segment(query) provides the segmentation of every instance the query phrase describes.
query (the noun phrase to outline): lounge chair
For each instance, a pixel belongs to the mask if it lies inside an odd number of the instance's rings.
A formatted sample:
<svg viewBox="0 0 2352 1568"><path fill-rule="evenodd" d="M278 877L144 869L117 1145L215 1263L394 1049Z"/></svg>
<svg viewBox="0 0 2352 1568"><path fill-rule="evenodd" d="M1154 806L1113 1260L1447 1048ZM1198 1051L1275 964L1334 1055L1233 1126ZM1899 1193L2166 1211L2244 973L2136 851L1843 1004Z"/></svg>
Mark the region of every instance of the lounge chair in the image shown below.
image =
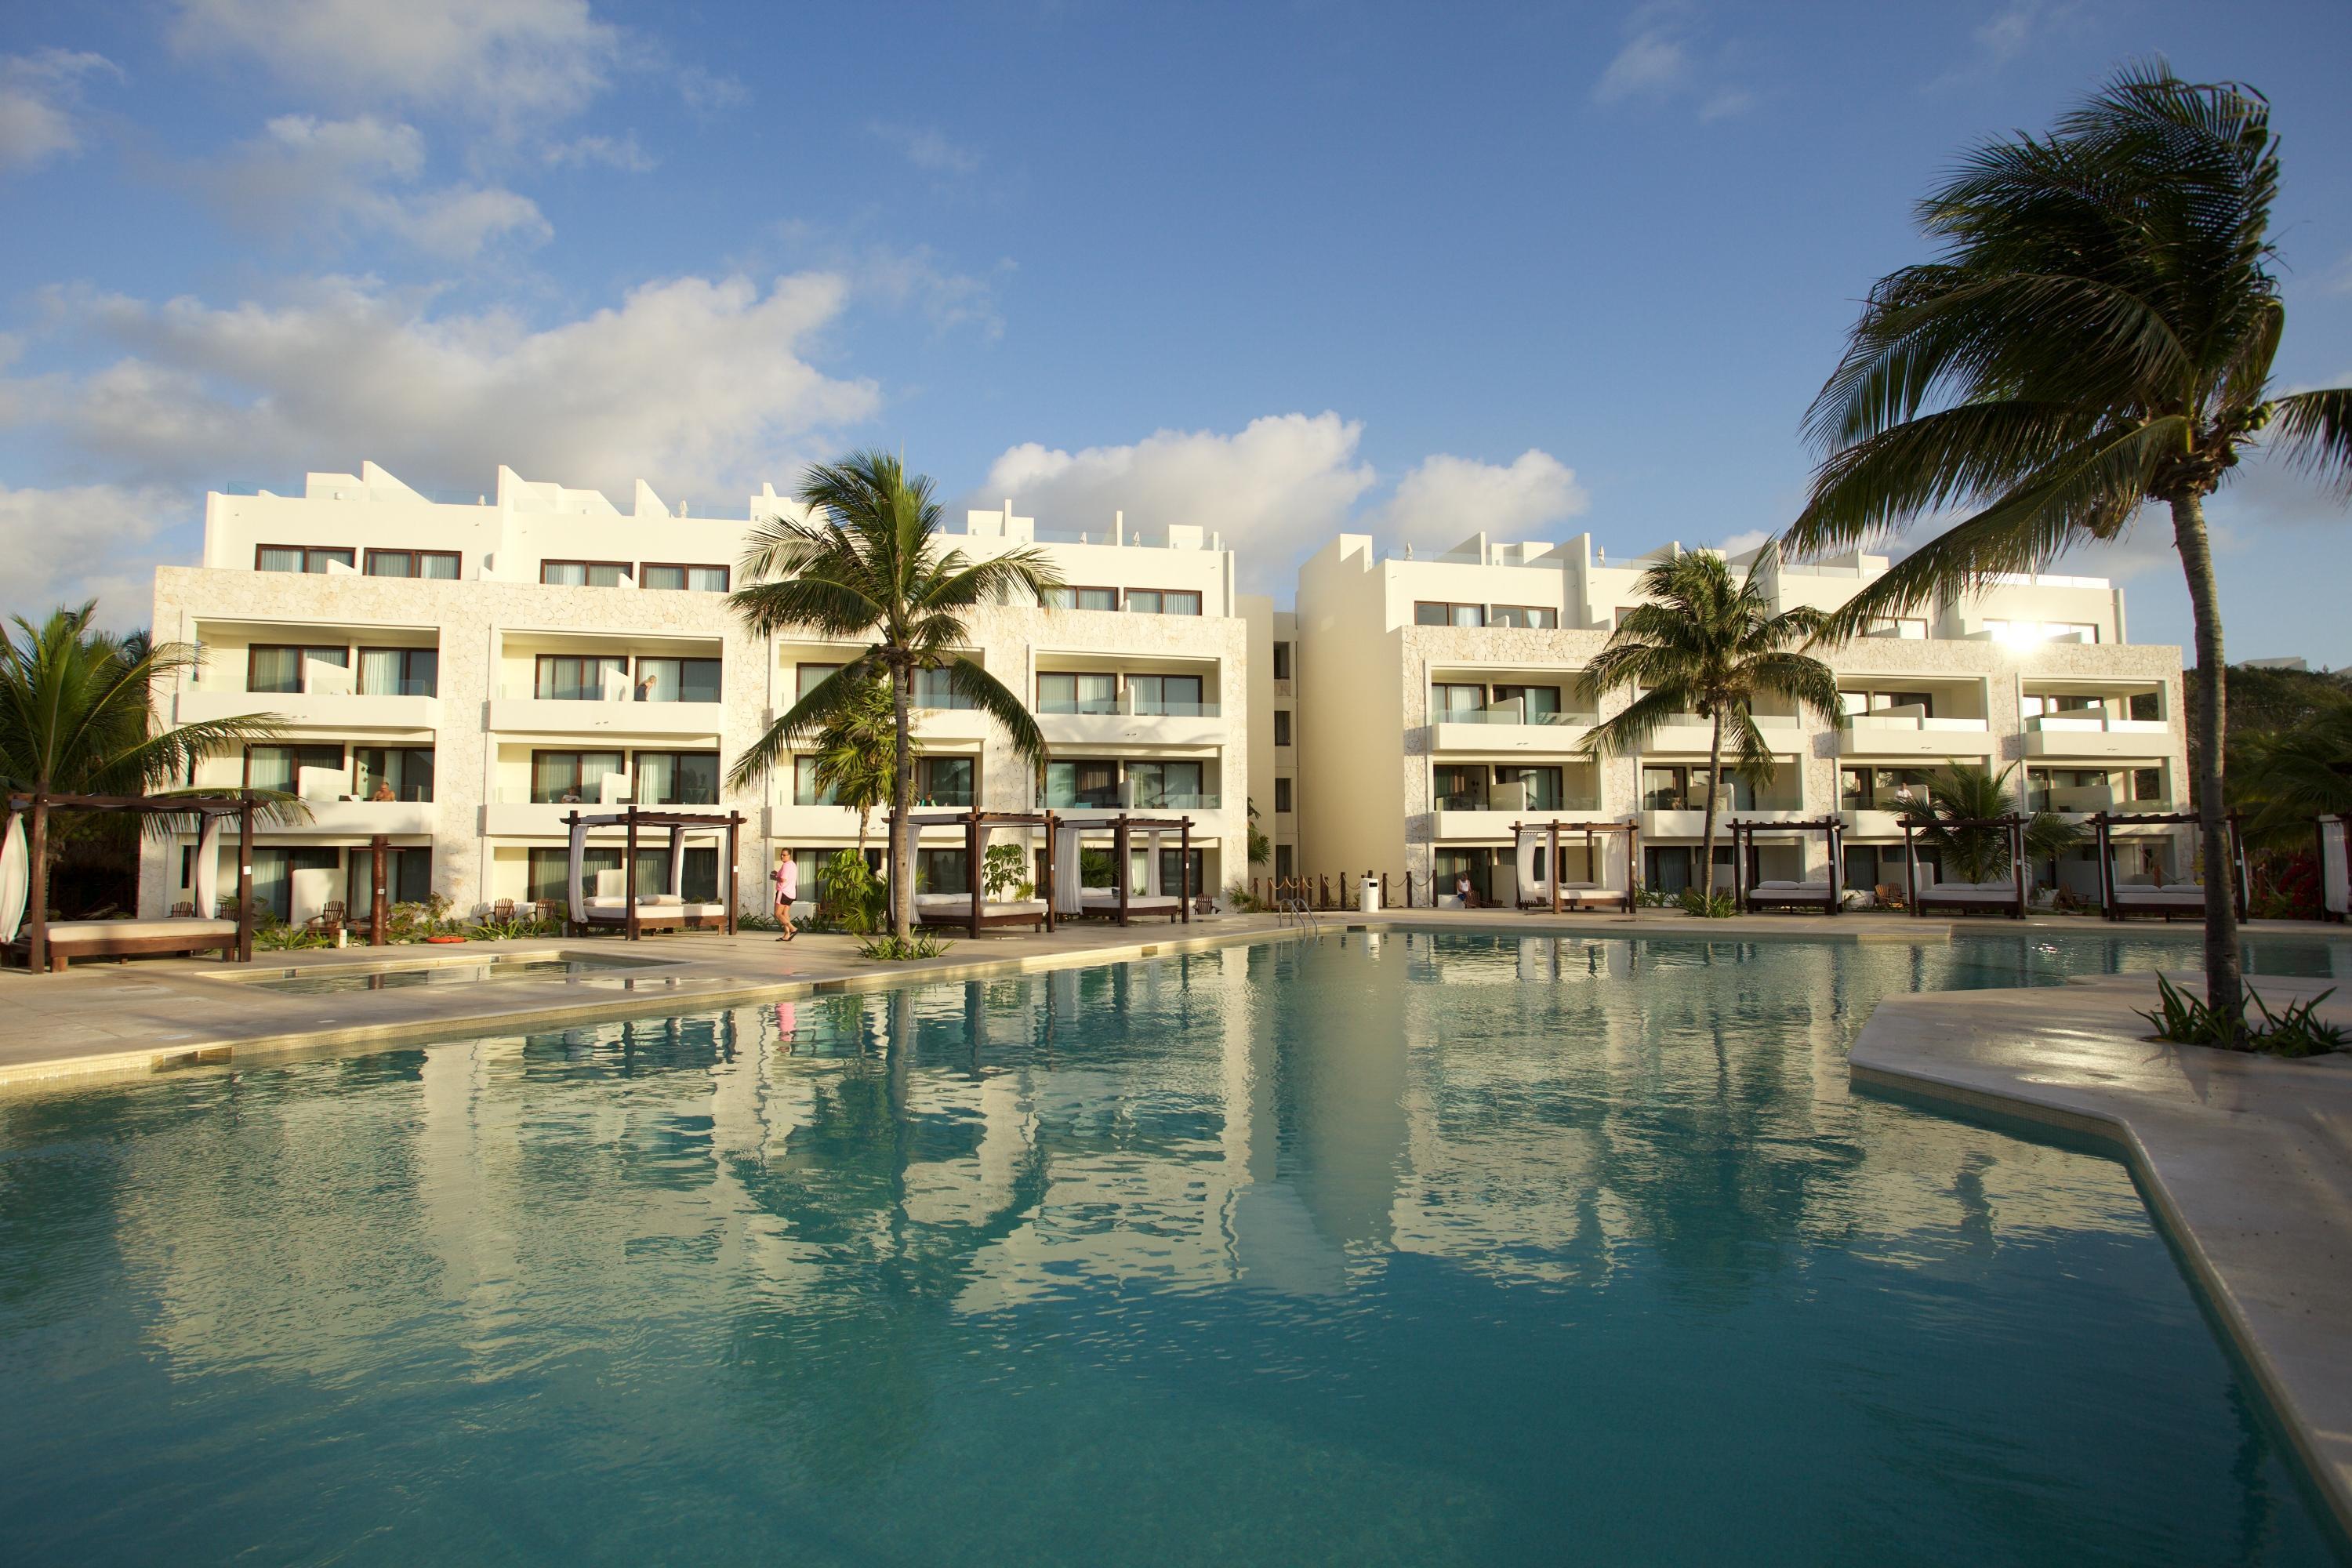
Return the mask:
<svg viewBox="0 0 2352 1568"><path fill-rule="evenodd" d="M1817 910L1826 913L1835 913L1837 906L1834 890L1828 881L1763 880L1747 889L1746 902L1748 909L1774 908L1792 910Z"/></svg>
<svg viewBox="0 0 2352 1568"><path fill-rule="evenodd" d="M47 929L46 962L51 973L64 972L70 960L140 956L188 955L215 950L232 961L237 950L237 921L234 919L206 921L184 918L151 921L88 921L52 922ZM27 957L27 944L22 932L5 950L22 961Z"/></svg>
<svg viewBox="0 0 2352 1568"><path fill-rule="evenodd" d="M170 910L170 919L189 919L194 917L194 907L192 901L182 900L174 903Z"/></svg>
<svg viewBox="0 0 2352 1568"><path fill-rule="evenodd" d="M509 922L515 919L515 903L510 898L502 898L494 901L490 910L489 918L491 921L500 923Z"/></svg>
<svg viewBox="0 0 2352 1568"><path fill-rule="evenodd" d="M2112 918L2126 919L2135 914L2160 914L2168 921L2178 914L2202 915L2206 892L2201 881L2163 884L2146 879L2117 880L2113 887Z"/></svg>
<svg viewBox="0 0 2352 1568"><path fill-rule="evenodd" d="M979 922L982 927L1032 925L1042 931L1046 925L1048 905L1043 899L992 900L982 898ZM915 914L918 924L940 927L960 926L969 928L971 922L971 903L967 894L917 894Z"/></svg>
<svg viewBox="0 0 2352 1568"><path fill-rule="evenodd" d="M1916 902L1920 913L1934 909L1959 911L2000 912L2015 917L2018 911L2018 887L2013 878L2006 876L1979 882L1943 881L1926 883L1917 889Z"/></svg>

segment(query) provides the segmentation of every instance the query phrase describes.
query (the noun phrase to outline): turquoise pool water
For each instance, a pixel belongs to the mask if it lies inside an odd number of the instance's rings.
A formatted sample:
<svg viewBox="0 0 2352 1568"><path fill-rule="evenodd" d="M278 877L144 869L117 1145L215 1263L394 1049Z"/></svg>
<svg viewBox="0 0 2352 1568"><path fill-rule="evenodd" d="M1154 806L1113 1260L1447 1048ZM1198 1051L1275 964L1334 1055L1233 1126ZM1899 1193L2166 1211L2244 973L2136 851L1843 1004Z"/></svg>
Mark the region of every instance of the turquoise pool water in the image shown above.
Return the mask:
<svg viewBox="0 0 2352 1568"><path fill-rule="evenodd" d="M1843 1052L1874 997L2179 961L2182 942L1975 936L1920 948L1409 935L1247 947L1114 967L195 1074L152 1086L0 1100L0 1387L11 1434L0 1476L0 1559L31 1563L2306 1563L2336 1561L2271 1435L2118 1163L1848 1093ZM2344 951L2263 944L2256 969L2324 973Z"/></svg>

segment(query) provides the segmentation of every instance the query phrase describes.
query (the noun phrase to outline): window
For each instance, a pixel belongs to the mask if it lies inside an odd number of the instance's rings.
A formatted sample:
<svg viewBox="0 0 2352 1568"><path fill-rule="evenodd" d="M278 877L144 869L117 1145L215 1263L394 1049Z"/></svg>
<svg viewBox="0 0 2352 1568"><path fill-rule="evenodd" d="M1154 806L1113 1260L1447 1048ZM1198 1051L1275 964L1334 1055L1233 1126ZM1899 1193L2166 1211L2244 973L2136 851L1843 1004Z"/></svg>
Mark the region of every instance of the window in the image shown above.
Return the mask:
<svg viewBox="0 0 2352 1568"><path fill-rule="evenodd" d="M794 758L793 768L794 792L793 803L798 806L839 805L835 790L829 786L820 788L816 780L817 759L807 756Z"/></svg>
<svg viewBox="0 0 2352 1568"><path fill-rule="evenodd" d="M715 752L639 752L634 754L633 800L640 805L716 805L719 798L719 755Z"/></svg>
<svg viewBox="0 0 2352 1568"><path fill-rule="evenodd" d="M526 896L535 901L550 901L562 905L568 904L569 848L533 847L529 849ZM591 847L583 851L583 879L586 896L595 895L598 872L621 869L622 849Z"/></svg>
<svg viewBox="0 0 2352 1568"><path fill-rule="evenodd" d="M355 565L355 551L347 547L261 545L257 548L257 570L269 572L324 574L334 564L349 569Z"/></svg>
<svg viewBox="0 0 2352 1568"><path fill-rule="evenodd" d="M1118 763L1108 761L1049 761L1046 769L1046 805L1051 807L1116 808L1119 804Z"/></svg>
<svg viewBox="0 0 2352 1568"><path fill-rule="evenodd" d="M719 702L719 696L721 659L714 658L656 658L641 657L635 660L635 699L639 701Z"/></svg>
<svg viewBox="0 0 2352 1568"><path fill-rule="evenodd" d="M353 752L355 792L362 801L373 800L388 789L388 798L397 801L428 803L434 799L435 752L431 747L355 747Z"/></svg>
<svg viewBox="0 0 2352 1568"><path fill-rule="evenodd" d="M1293 780L1286 778L1277 778L1274 784L1274 809L1278 814L1287 814L1293 812Z"/></svg>
<svg viewBox="0 0 2352 1568"><path fill-rule="evenodd" d="M2130 772L2130 789L2132 801L2158 804L2165 803L2167 796L2163 783L2163 773L2161 768L2138 768Z"/></svg>
<svg viewBox="0 0 2352 1568"><path fill-rule="evenodd" d="M1200 896L1204 890L1205 850L1195 848L1189 852L1189 884L1180 881L1180 876L1185 871L1187 857L1182 850L1163 847L1160 853L1161 890L1168 896L1177 896L1188 885L1192 895Z"/></svg>
<svg viewBox="0 0 2352 1568"><path fill-rule="evenodd" d="M1523 798L1516 807L1496 802L1499 809L1559 810L1563 808L1563 770L1558 766L1531 767L1517 764L1495 766L1494 782L1496 792L1517 784L1524 791Z"/></svg>
<svg viewBox="0 0 2352 1568"><path fill-rule="evenodd" d="M2157 721L2162 720L2160 694L2153 692L2144 692L2132 694L2128 700L2129 719L2134 721Z"/></svg>
<svg viewBox="0 0 2352 1568"><path fill-rule="evenodd" d="M922 848L918 851L916 869L916 891L920 894L970 895L971 865L968 850L961 848Z"/></svg>
<svg viewBox="0 0 2352 1568"><path fill-rule="evenodd" d="M1272 678L1276 680L1287 680L1292 679L1293 645L1286 640L1273 644L1272 665Z"/></svg>
<svg viewBox="0 0 2352 1568"><path fill-rule="evenodd" d="M1276 710L1273 714L1273 742L1276 747L1292 745L1292 712L1287 710Z"/></svg>
<svg viewBox="0 0 2352 1568"><path fill-rule="evenodd" d="M436 696L437 692L437 650L426 648L363 648L359 649L358 690L362 695Z"/></svg>
<svg viewBox="0 0 2352 1568"><path fill-rule="evenodd" d="M541 583L551 585L585 585L604 587L618 587L629 574L630 563L623 562L562 561L542 561Z"/></svg>
<svg viewBox="0 0 2352 1568"><path fill-rule="evenodd" d="M1559 623L1559 611L1549 606L1493 605L1488 624L1493 626L1538 629L1557 629Z"/></svg>
<svg viewBox="0 0 2352 1568"><path fill-rule="evenodd" d="M1054 714L1091 713L1114 713L1118 708L1116 676L1108 674L1046 672L1038 675L1039 712Z"/></svg>
<svg viewBox="0 0 2352 1568"><path fill-rule="evenodd" d="M1690 809L1688 791L1689 769L1678 767L1645 767L1642 770L1641 809L1647 811L1667 811Z"/></svg>
<svg viewBox="0 0 2352 1568"><path fill-rule="evenodd" d="M1276 845L1274 851L1274 874L1278 878L1288 878L1295 875L1294 848L1289 845Z"/></svg>
<svg viewBox="0 0 2352 1568"><path fill-rule="evenodd" d="M1483 810L1486 808L1487 768L1474 764L1438 764L1433 768L1433 784L1436 806L1439 810L1458 811Z"/></svg>
<svg viewBox="0 0 2352 1568"><path fill-rule="evenodd" d="M1431 702L1433 721L1459 721L1462 716L1479 712L1485 705L1486 689L1479 684L1438 682L1433 683Z"/></svg>
<svg viewBox="0 0 2352 1568"><path fill-rule="evenodd" d="M569 897L569 850L564 848L532 847L528 853L527 898L565 905ZM717 900L719 880L718 850L714 847L689 847L686 850L680 892L687 901L706 902ZM653 848L640 847L637 857L635 884L638 894L668 890L669 855L667 847ZM596 897L601 873L623 869L624 849L616 847L586 847L583 857L583 892Z"/></svg>
<svg viewBox="0 0 2352 1568"><path fill-rule="evenodd" d="M539 655L535 660L534 697L543 700L605 700L608 683L616 690L625 689L627 659L615 656L588 655Z"/></svg>
<svg viewBox="0 0 2352 1568"><path fill-rule="evenodd" d="M1934 717L1934 695L1929 692L1870 689L1866 690L1841 690L1840 708L1849 716L1884 712L1895 710L1911 710L1910 717Z"/></svg>
<svg viewBox="0 0 2352 1568"><path fill-rule="evenodd" d="M1520 704L1524 721L1530 724L1543 723L1556 718L1561 710L1561 691L1558 686L1498 685L1494 688L1494 703L1500 705L1516 701Z"/></svg>
<svg viewBox="0 0 2352 1568"><path fill-rule="evenodd" d="M1047 591L1044 603L1051 608L1117 611L1118 607L1118 593L1115 587L1064 587Z"/></svg>
<svg viewBox="0 0 2352 1568"><path fill-rule="evenodd" d="M919 668L911 675L910 707L930 710L970 710L973 708L972 700L954 689L949 668Z"/></svg>
<svg viewBox="0 0 2352 1568"><path fill-rule="evenodd" d="M1194 591L1172 591L1129 589L1127 595L1127 609L1130 613L1198 616L1202 612L1202 595Z"/></svg>
<svg viewBox="0 0 2352 1568"><path fill-rule="evenodd" d="M1650 891L1675 895L1696 885L1696 847L1689 846L1664 846L1644 847L1644 889ZM1735 856L1729 845L1718 845L1715 852L1716 873L1715 883L1718 892L1729 887Z"/></svg>
<svg viewBox="0 0 2352 1568"><path fill-rule="evenodd" d="M455 580L460 576L460 553L453 552L410 550L383 550L370 548L365 552L365 574L369 576Z"/></svg>
<svg viewBox="0 0 2352 1568"><path fill-rule="evenodd" d="M1930 770L1905 768L1842 768L1840 773L1840 809L1900 812L1927 800Z"/></svg>
<svg viewBox="0 0 2352 1568"><path fill-rule="evenodd" d="M253 895L256 905L271 912L281 921L291 921L295 874L299 872L334 871L341 869L341 850L322 847L282 848L256 847L251 856ZM233 887L227 897L233 905L235 899Z"/></svg>
<svg viewBox="0 0 2352 1568"><path fill-rule="evenodd" d="M1892 638L1902 640L1925 640L1927 636L1927 623L1924 617L1895 617L1878 616L1868 619L1862 635L1867 637Z"/></svg>
<svg viewBox="0 0 2352 1568"><path fill-rule="evenodd" d="M2042 629L2045 640L2095 644L2099 641L2097 625L2085 623L2047 623Z"/></svg>
<svg viewBox="0 0 2352 1568"><path fill-rule="evenodd" d="M309 665L312 661L342 668L349 668L351 654L349 647L270 645L255 644L249 647L247 692L298 694L309 690Z"/></svg>
<svg viewBox="0 0 2352 1568"><path fill-rule="evenodd" d="M345 752L341 744L251 745L246 751L246 787L294 794L299 791L301 772L305 769L341 771L345 767ZM346 793L341 786L333 794Z"/></svg>
<svg viewBox="0 0 2352 1568"><path fill-rule="evenodd" d="M606 778L626 773L626 760L621 752L533 751L531 764L531 802L541 804L604 804Z"/></svg>
<svg viewBox="0 0 2352 1568"><path fill-rule="evenodd" d="M795 666L795 700L803 700L823 681L845 667L837 664L801 663Z"/></svg>
<svg viewBox="0 0 2352 1568"><path fill-rule="evenodd" d="M915 761L915 784L918 805L968 808L974 804L974 759L968 756L919 756Z"/></svg>
<svg viewBox="0 0 2352 1568"><path fill-rule="evenodd" d="M1202 763L1194 761L1136 762L1127 763L1127 776L1132 787L1132 805L1138 808L1206 809Z"/></svg>
<svg viewBox="0 0 2352 1568"><path fill-rule="evenodd" d="M641 568L639 583L645 589L724 593L730 588L730 570L722 565L646 563Z"/></svg>
<svg viewBox="0 0 2352 1568"><path fill-rule="evenodd" d="M1421 602L1415 605L1415 625L1426 626L1482 626L1486 624L1485 608L1480 605Z"/></svg>
<svg viewBox="0 0 2352 1568"><path fill-rule="evenodd" d="M428 847L388 847L386 855L388 900L396 903L423 903L431 898L431 850ZM373 855L368 849L357 847L349 850L345 896L351 920L368 920L373 907ZM569 851L556 851L560 857Z"/></svg>
<svg viewBox="0 0 2352 1568"><path fill-rule="evenodd" d="M1171 676L1139 675L1129 677L1128 682L1131 701L1131 710L1136 714L1155 715L1199 716L1205 713L1202 679L1196 676Z"/></svg>

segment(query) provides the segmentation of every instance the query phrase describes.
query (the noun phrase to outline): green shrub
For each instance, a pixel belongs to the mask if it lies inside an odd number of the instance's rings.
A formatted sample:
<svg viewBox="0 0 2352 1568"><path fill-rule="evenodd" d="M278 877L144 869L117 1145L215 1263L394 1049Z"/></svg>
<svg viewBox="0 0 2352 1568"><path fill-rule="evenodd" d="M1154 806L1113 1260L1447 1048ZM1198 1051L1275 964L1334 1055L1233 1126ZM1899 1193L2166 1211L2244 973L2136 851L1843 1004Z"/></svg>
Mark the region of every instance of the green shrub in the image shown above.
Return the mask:
<svg viewBox="0 0 2352 1568"><path fill-rule="evenodd" d="M917 935L903 940L888 934L869 937L859 945L859 955L866 959L883 962L902 962L940 956L950 951L952 943L934 937Z"/></svg>
<svg viewBox="0 0 2352 1568"><path fill-rule="evenodd" d="M887 882L877 875L862 855L853 849L843 849L819 866L817 875L821 910L850 934L865 936L887 921Z"/></svg>
<svg viewBox="0 0 2352 1568"><path fill-rule="evenodd" d="M2234 1017L2218 1012L2201 998L2184 994L2158 973L2159 1000L2157 1009L2138 1011L2157 1030L2158 1038L2171 1043L2201 1045L2242 1052L2258 1052L2286 1058L2304 1058L2352 1047L2352 1038L2342 1027L2315 1019L2315 1007L2335 993L2333 987L2306 1002L2290 1004L2275 1014L2250 986L2246 994L2262 1015L2264 1024L2257 1028L2241 1014Z"/></svg>
<svg viewBox="0 0 2352 1568"><path fill-rule="evenodd" d="M1223 897L1229 908L1237 912L1261 912L1267 907L1253 893L1243 880L1236 879L1224 889Z"/></svg>
<svg viewBox="0 0 2352 1568"><path fill-rule="evenodd" d="M1717 893L1709 898L1696 887L1684 889L1678 900L1679 906L1686 914L1698 918L1712 919L1729 918L1737 913L1737 902L1730 893Z"/></svg>

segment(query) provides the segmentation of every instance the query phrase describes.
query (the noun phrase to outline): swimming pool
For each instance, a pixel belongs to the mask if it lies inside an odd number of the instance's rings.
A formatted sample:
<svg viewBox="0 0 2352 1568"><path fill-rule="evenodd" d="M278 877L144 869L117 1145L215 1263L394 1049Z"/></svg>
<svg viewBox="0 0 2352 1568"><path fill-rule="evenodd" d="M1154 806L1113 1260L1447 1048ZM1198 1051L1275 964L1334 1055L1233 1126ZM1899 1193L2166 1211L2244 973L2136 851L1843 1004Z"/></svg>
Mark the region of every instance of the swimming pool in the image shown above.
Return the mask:
<svg viewBox="0 0 2352 1568"><path fill-rule="evenodd" d="M0 1382L16 1437L0 1477L0 1546L12 1563L123 1560L975 1562L2322 1563L2333 1549L2118 1163L1847 1092L1843 1050L1876 996L2181 962L2184 941L1977 934L1922 946L1412 934L1238 947L1116 966L443 1044L0 1102ZM2263 943L2258 972L2325 973L2343 950Z"/></svg>
<svg viewBox="0 0 2352 1568"><path fill-rule="evenodd" d="M279 993L314 994L407 988L415 986L534 980L574 980L623 977L670 966L661 960L570 952L517 953L289 967L269 979L223 974L222 981Z"/></svg>

